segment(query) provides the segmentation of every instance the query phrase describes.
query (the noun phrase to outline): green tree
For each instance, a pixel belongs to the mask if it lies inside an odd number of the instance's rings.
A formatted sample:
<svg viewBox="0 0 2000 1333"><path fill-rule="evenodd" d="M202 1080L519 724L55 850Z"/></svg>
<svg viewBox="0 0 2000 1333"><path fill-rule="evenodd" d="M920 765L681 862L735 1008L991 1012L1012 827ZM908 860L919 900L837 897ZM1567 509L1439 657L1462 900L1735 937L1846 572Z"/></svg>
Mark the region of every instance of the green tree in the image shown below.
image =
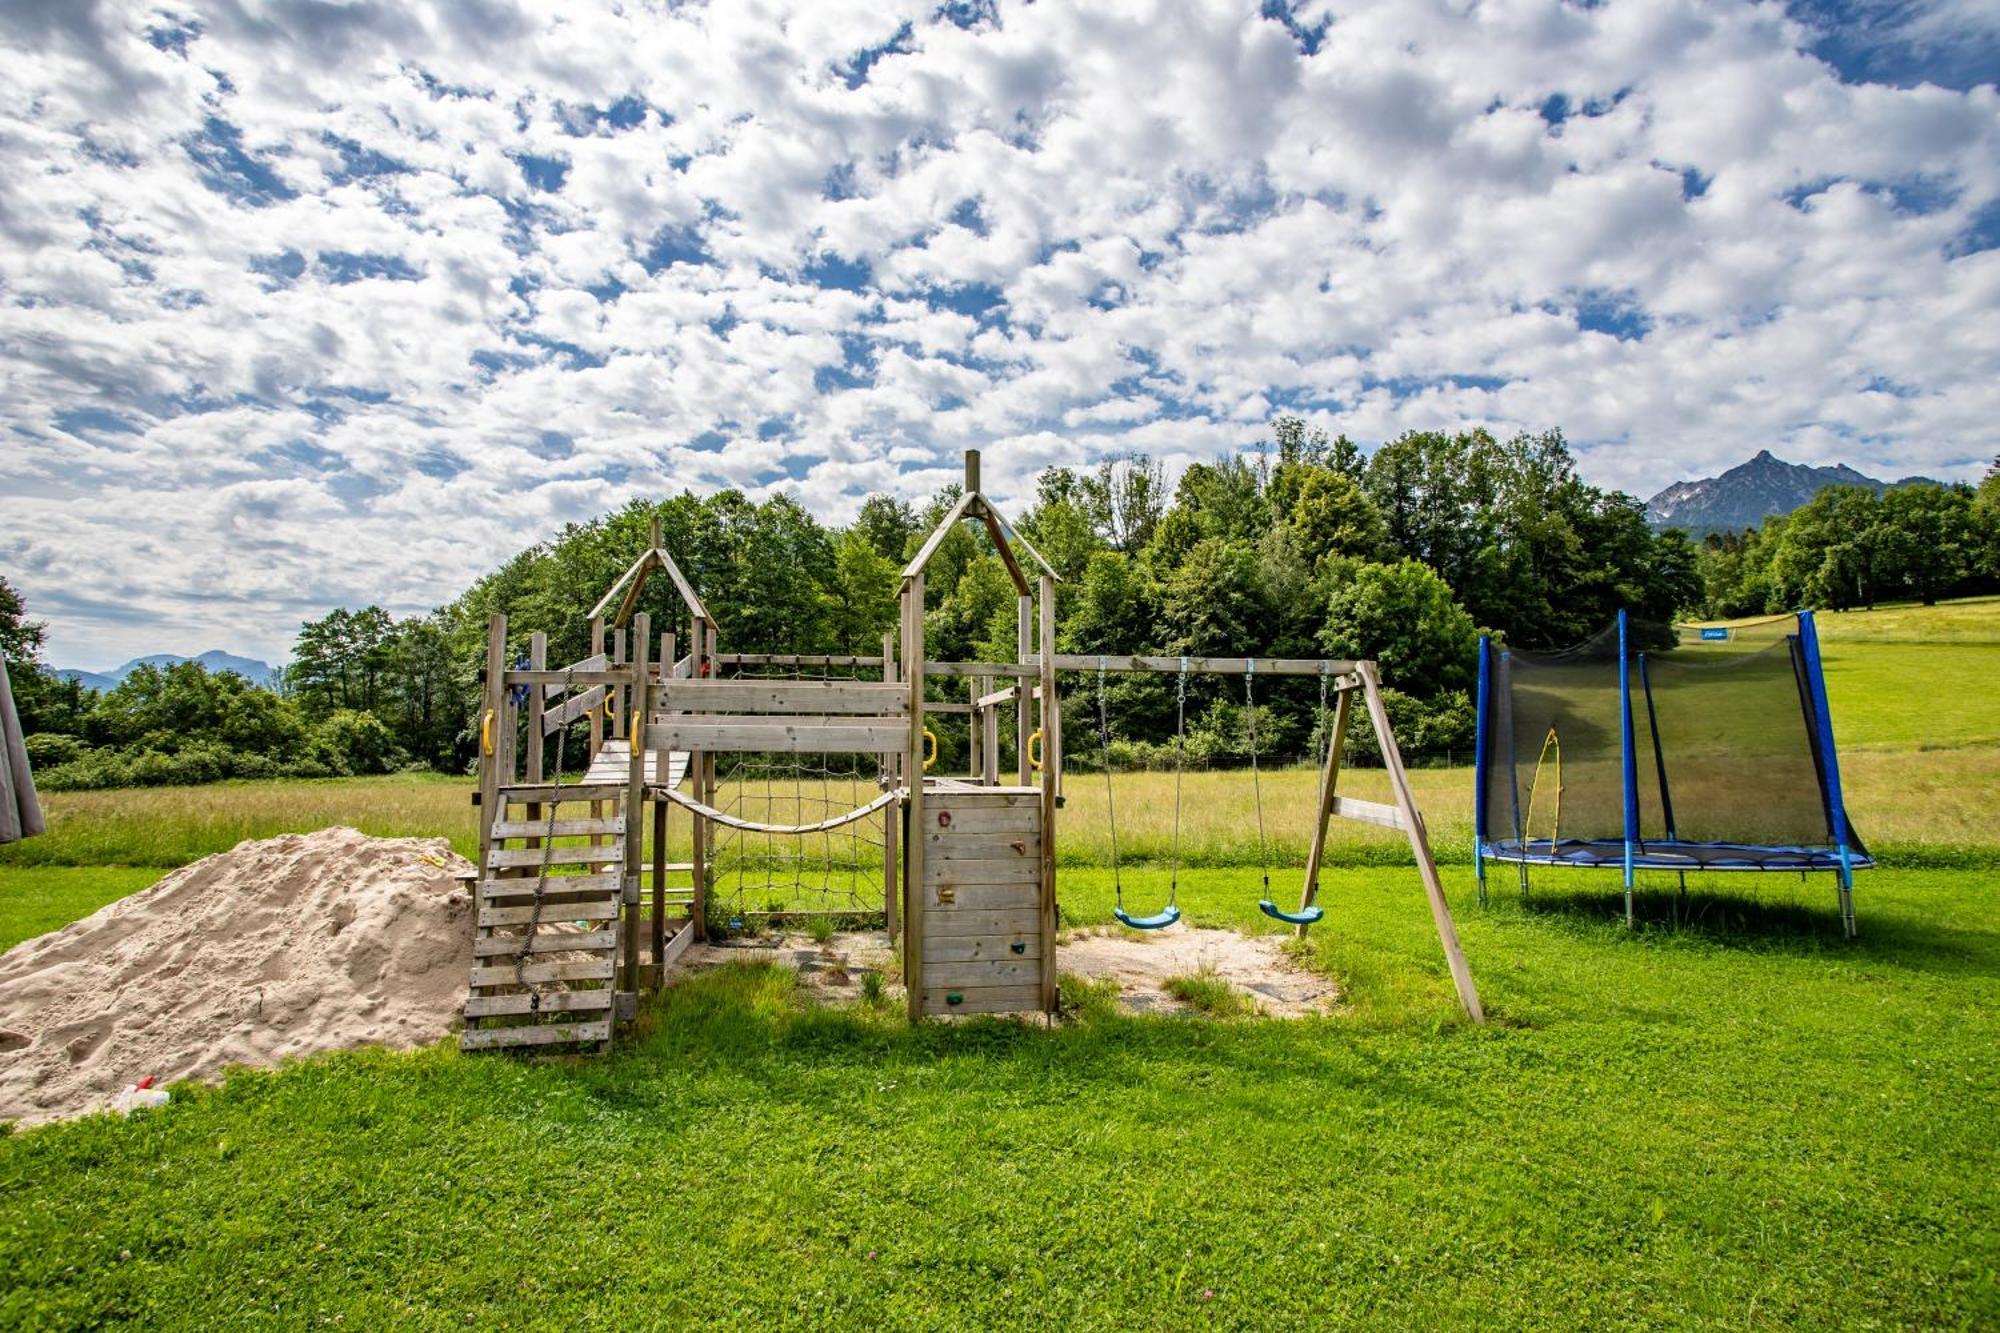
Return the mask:
<svg viewBox="0 0 2000 1333"><path fill-rule="evenodd" d="M19 593L4 577L0 575L0 658L4 658L11 668L24 665L39 665L46 636L46 623L27 619L25 603Z"/></svg>
<svg viewBox="0 0 2000 1333"><path fill-rule="evenodd" d="M1822 489L1805 505L1790 513L1778 536L1769 566L1773 598L1781 608L1812 606L1843 610L1859 605L1872 606L1879 595L1882 571L1879 524L1882 503L1871 489L1849 486L1833 486Z"/></svg>
<svg viewBox="0 0 2000 1333"><path fill-rule="evenodd" d="M899 567L883 554L872 536L857 527L844 532L836 544L835 595L834 621L841 651L863 655L878 651L882 634L896 629L898 618Z"/></svg>
<svg viewBox="0 0 2000 1333"><path fill-rule="evenodd" d="M1293 469L1300 473L1293 500L1283 512L1286 525L1292 530L1306 559L1313 564L1328 556L1347 556L1370 559L1380 556L1387 539L1387 530L1371 499L1352 477L1327 467Z"/></svg>
<svg viewBox="0 0 2000 1333"><path fill-rule="evenodd" d="M1240 655L1256 653L1263 643L1270 610L1256 552L1248 543L1211 537L1198 543L1168 580L1163 597L1161 624L1167 635L1167 652L1188 655Z"/></svg>
<svg viewBox="0 0 2000 1333"><path fill-rule="evenodd" d="M865 499L850 530L859 536L884 562L899 568L910 554L910 543L919 537L917 518L909 503L884 494L874 494Z"/></svg>
<svg viewBox="0 0 2000 1333"><path fill-rule="evenodd" d="M1967 580L1975 571L1980 544L1971 488L1963 486L1909 485L1889 490L1880 500L1876 529L1879 561L1885 579L1899 583L1928 607Z"/></svg>
<svg viewBox="0 0 2000 1333"><path fill-rule="evenodd" d="M1454 600L1451 589L1433 570L1414 560L1356 566L1332 584L1319 641L1329 656L1377 661L1385 681L1416 697L1469 689L1476 666L1479 631L1471 615Z"/></svg>

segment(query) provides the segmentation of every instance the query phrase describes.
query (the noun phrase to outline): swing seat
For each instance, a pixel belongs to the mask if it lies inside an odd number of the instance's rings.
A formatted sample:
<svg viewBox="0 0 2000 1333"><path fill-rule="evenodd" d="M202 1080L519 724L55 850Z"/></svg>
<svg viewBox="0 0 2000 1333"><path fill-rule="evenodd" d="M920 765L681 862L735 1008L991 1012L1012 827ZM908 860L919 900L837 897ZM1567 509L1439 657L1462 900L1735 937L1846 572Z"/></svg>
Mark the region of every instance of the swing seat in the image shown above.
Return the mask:
<svg viewBox="0 0 2000 1333"><path fill-rule="evenodd" d="M1318 922L1324 918L1324 909L1316 904L1308 906L1299 911L1291 911L1280 907L1272 899L1261 899L1258 906L1267 916L1294 925L1310 925Z"/></svg>
<svg viewBox="0 0 2000 1333"><path fill-rule="evenodd" d="M1159 913L1148 916L1133 916L1121 907L1114 908L1114 916L1127 927L1139 930L1158 930L1172 925L1180 920L1181 912L1177 905L1169 904Z"/></svg>

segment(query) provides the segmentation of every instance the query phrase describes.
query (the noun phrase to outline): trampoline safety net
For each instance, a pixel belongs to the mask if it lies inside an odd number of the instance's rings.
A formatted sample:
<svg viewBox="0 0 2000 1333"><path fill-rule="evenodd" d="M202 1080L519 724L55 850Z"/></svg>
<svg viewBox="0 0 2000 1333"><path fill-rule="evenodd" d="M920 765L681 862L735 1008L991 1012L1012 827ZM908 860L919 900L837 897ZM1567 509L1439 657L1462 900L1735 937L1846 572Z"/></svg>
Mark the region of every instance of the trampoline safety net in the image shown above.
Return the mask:
<svg viewBox="0 0 2000 1333"><path fill-rule="evenodd" d="M1626 854L1628 806L1635 819L1632 855L1635 867L1734 870L1841 869L1844 842L1848 868L1868 864L1867 853L1845 818L1810 621L1786 616L1722 631L1627 621L1561 653L1533 653L1482 646L1477 827L1481 856L1492 860L1559 865L1622 865Z"/></svg>

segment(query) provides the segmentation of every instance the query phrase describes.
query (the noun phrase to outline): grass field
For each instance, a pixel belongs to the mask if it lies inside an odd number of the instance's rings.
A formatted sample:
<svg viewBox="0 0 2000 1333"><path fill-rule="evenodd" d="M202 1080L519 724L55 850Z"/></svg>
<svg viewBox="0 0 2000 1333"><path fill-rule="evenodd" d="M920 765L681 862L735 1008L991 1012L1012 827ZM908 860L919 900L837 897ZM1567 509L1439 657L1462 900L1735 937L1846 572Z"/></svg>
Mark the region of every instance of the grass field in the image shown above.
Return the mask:
<svg viewBox="0 0 2000 1333"><path fill-rule="evenodd" d="M2000 874L2000 723L1990 689L2000 633L1932 659L1892 639L1942 636L1927 613L1890 608L1823 624L1854 817L1889 864L1859 882L1860 940L1841 940L1828 876L1696 881L1684 916L1663 877L1645 884L1637 932L1620 926L1616 876L1540 873L1525 900L1506 878L1479 908L1469 863L1469 775L1459 769L1417 775L1469 957L1494 1023L1462 1025L1406 852L1369 829L1341 836L1305 960L1343 983L1342 1012L1307 1021L1088 1018L1051 1031L988 1021L910 1030L894 1012L804 1007L781 971L728 970L670 991L609 1059L573 1062L361 1053L235 1078L127 1122L100 1117L0 1138L0 1326L67 1326L113 1322L462 1327L706 1323L738 1327L1280 1327L1321 1326L1994 1327L2000 1317ZM401 779L71 795L51 800L52 834L0 853L0 942L140 885L164 868L251 836L342 821L379 833L470 834L464 782ZM1193 778L1182 902L1191 923L1264 930L1245 776ZM1065 920L1110 920L1100 778L1075 776L1063 825ZM1127 855L1159 860L1171 835L1158 774L1114 779ZM1278 885L1294 884L1312 777L1299 770L1266 781ZM1125 869L1127 899L1155 905L1169 876L1158 862ZM2000 626L2000 601L1933 609L1946 625ZM1379 774L1358 774L1352 792L1380 799Z"/></svg>

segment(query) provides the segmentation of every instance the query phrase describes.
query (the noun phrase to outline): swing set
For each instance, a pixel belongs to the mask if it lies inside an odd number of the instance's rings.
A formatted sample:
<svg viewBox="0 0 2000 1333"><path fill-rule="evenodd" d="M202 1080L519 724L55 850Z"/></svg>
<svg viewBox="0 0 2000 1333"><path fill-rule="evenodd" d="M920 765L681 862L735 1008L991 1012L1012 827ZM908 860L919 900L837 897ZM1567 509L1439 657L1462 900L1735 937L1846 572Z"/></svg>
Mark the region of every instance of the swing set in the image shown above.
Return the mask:
<svg viewBox="0 0 2000 1333"><path fill-rule="evenodd" d="M1098 722L1117 921L1139 932L1167 929L1183 919L1177 893L1182 862L1187 687L1192 674L1239 675L1243 678L1247 746L1258 839L1262 894L1257 905L1266 916L1294 927L1299 938L1325 918L1325 908L1317 901L1329 819L1336 817L1404 831L1408 837L1454 983L1466 1013L1478 1022L1484 1017L1455 931L1421 815L1381 696L1379 676L1373 663L1320 660L1098 655L1095 659ZM1125 906L1118 843L1107 681L1111 671L1173 674L1175 682L1173 849L1167 902L1154 913L1135 913ZM1261 781L1261 749L1258 737L1256 683L1259 676L1318 676L1320 688L1316 749L1321 754L1316 815L1297 908L1284 907L1274 896ZM1357 697L1369 714L1395 800L1387 805L1338 794L1338 782ZM1090 662L1063 655L1056 665L1089 667Z"/></svg>

